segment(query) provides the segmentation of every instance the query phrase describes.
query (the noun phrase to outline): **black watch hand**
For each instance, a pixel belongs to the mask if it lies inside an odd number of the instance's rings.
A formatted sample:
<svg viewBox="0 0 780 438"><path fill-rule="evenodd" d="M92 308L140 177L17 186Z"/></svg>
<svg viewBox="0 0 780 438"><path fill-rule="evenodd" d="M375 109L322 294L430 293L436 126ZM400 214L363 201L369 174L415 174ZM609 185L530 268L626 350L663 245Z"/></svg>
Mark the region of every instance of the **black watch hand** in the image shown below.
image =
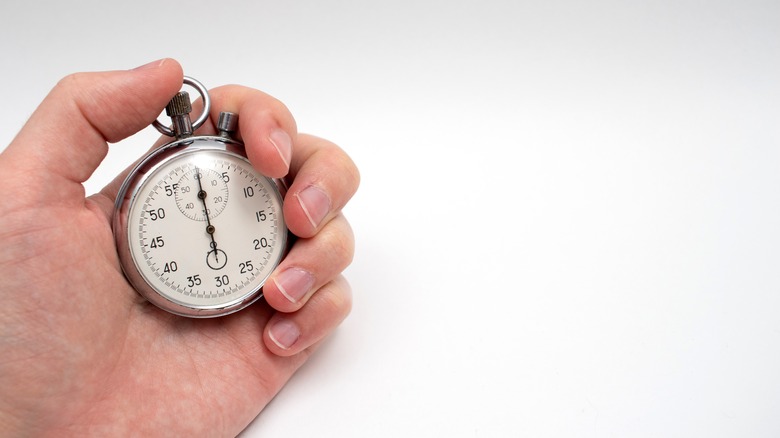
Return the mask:
<svg viewBox="0 0 780 438"><path fill-rule="evenodd" d="M203 190L202 185L201 179L202 175L199 169L196 166L196 177L198 184L199 190L197 196L201 201L203 205L204 213L207 223L206 231L209 235L211 239L211 248L215 255L215 259L218 263L218 257L217 244L214 238L215 227L210 223L210 219L208 214L208 210L206 202L207 193Z"/></svg>

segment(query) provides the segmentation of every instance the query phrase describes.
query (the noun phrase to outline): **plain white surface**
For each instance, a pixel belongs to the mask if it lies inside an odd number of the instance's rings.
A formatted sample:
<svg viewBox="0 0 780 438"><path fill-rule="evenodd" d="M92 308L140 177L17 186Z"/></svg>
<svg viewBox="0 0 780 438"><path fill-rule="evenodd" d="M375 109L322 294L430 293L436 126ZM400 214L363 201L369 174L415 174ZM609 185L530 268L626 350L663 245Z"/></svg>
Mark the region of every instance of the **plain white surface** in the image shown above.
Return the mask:
<svg viewBox="0 0 780 438"><path fill-rule="evenodd" d="M357 236L356 258L347 273L355 294L354 313L246 431L243 436L566 436L598 437L777 436L780 432L780 233L780 5L775 1L547 2L488 1L340 2L125 2L4 2L1 7L0 144L6 145L58 78L74 71L129 68L168 55L181 61L187 73L211 87L232 82L263 89L288 104L303 130L335 140L355 159L363 175L362 187L346 211ZM116 146L86 188L92 192L145 151L157 136L151 128Z"/></svg>

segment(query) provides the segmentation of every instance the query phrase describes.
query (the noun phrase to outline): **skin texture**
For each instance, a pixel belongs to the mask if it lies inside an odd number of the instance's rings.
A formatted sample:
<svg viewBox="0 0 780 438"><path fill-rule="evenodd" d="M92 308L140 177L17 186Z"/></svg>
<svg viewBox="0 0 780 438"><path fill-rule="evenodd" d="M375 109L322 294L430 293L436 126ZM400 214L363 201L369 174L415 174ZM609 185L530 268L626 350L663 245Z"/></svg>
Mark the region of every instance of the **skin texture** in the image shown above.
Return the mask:
<svg viewBox="0 0 780 438"><path fill-rule="evenodd" d="M212 90L214 120L220 110L239 112L240 134L253 165L268 176L285 177L289 185L284 210L290 230L300 238L266 285L264 301L231 316L203 321L170 315L145 302L125 280L118 262L111 227L112 206L123 174L99 194L86 198L82 185L106 155L109 142L116 142L148 126L181 85L182 71L177 61L166 59L133 70L69 75L56 86L0 158L0 294L4 303L0 312L0 429L12 435L162 435L235 436L262 410L318 345L350 313L351 289L340 273L351 261L355 243L348 223L340 211L356 190L360 179L354 164L336 145L315 137L298 134L294 119L283 104L260 91L231 85ZM198 133L214 132L211 120Z"/></svg>

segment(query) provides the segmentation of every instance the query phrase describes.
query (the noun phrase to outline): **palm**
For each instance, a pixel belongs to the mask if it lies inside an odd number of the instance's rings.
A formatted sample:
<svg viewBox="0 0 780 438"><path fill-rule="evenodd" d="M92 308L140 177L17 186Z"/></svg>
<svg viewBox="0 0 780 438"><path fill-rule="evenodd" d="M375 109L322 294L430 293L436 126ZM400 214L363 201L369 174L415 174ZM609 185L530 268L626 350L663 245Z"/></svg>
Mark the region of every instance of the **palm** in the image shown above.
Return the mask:
<svg viewBox="0 0 780 438"><path fill-rule="evenodd" d="M17 343L15 347L4 346L4 356L15 359L2 375L11 376L23 371L37 384L33 391L15 390L20 399L13 404L34 406L44 412L49 410L39 402L43 399L53 406L68 405L69 415L46 419L52 427L65 418L71 428L112 428L126 422L155 430L170 424L202 430L204 424L225 425L246 424L274 394L304 358L299 356L284 358L273 355L264 346L262 339L263 328L272 312L266 305L258 305L232 316L215 320L193 320L172 316L142 301L123 276L117 260L109 219L103 211L110 201L99 196L86 201L65 206L38 208L23 206L9 208L13 213L0 218L0 228L10 232L0 269L0 277L13 280L3 286L7 304L11 303L3 313L3 318L14 320L13 331L43 334L44 344ZM162 394L157 400L164 404L142 403L119 409L143 394ZM54 217L62 219L29 231L14 228ZM41 315L29 307L40 305L57 311ZM188 421L171 421L176 414L186 416ZM81 350L72 352L71 345L83 346ZM106 418L110 411L121 418ZM94 418L101 418L102 424L93 424ZM224 429L225 435L239 431ZM19 277L19 269L27 274Z"/></svg>

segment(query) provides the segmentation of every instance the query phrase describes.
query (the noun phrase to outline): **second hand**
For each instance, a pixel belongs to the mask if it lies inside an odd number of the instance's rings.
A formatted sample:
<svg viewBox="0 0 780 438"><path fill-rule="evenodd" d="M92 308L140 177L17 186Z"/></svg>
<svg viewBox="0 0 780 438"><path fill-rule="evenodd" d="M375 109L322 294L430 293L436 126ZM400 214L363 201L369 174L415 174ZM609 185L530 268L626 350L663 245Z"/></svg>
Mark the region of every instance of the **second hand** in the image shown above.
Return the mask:
<svg viewBox="0 0 780 438"><path fill-rule="evenodd" d="M201 179L202 175L198 167L196 167L196 179L198 183L199 190L197 195L203 204L204 214L206 218L207 224L206 231L209 235L211 239L211 246L213 251L215 255L215 261L218 262L218 257L217 244L214 238L215 227L211 224L206 203L207 193L203 190L202 185Z"/></svg>

